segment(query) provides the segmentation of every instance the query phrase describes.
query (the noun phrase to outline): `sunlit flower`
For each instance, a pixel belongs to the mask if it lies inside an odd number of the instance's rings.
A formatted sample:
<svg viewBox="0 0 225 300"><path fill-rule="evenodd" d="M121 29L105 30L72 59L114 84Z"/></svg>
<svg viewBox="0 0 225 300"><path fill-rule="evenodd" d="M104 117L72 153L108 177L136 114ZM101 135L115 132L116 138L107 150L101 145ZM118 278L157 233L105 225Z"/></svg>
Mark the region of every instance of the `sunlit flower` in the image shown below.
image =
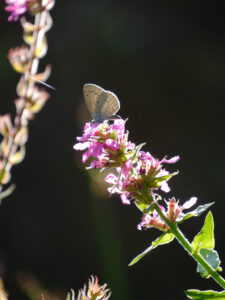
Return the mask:
<svg viewBox="0 0 225 300"><path fill-rule="evenodd" d="M197 199L196 197L192 197L182 205L179 205L179 200L177 201L173 196L169 201L165 201L167 205L167 212L164 207L160 205L161 210L164 212L166 217L172 222L176 222L178 218L181 218L183 214L182 211L190 208L196 203ZM162 231L166 231L170 228L167 225L161 218L155 210L150 214L144 214L142 218L142 220L138 225L137 227L140 231L142 228L147 229L153 227L158 229Z"/></svg>
<svg viewBox="0 0 225 300"><path fill-rule="evenodd" d="M17 21L20 15L24 14L27 11L28 7L28 2L29 4L30 0L6 0L6 4L9 5L5 8L10 14L9 18L8 16L8 21Z"/></svg>
<svg viewBox="0 0 225 300"><path fill-rule="evenodd" d="M128 156L130 152L135 149L135 145L128 141L128 133L125 133L125 121L121 119L115 119L111 125L106 121L100 124L98 123L87 123L84 128L83 136L77 138L78 142L74 146L74 150L83 150L88 149L84 153L82 157L82 162L85 163L90 159L92 159L89 168L99 168L101 169L107 167L118 167L123 169L124 174L130 171L130 166L127 161L129 160Z"/></svg>
<svg viewBox="0 0 225 300"><path fill-rule="evenodd" d="M169 159L156 160L149 152L139 151L143 145L137 146L128 140L128 134L125 130L125 123L127 122L122 119L115 119L112 124L105 120L102 124L96 123L88 123L85 125L83 135L77 138L78 142L74 146L74 150L86 150L82 157L82 162L86 163L89 159L93 160L90 163L89 168L97 168L102 169L112 167L116 168L116 173L109 174L104 180L111 185L107 190L111 193L119 193L123 204L130 204L130 200L137 200L142 203L148 204L152 201L150 197L151 193L159 189L165 192L171 191L167 183L167 182L175 173L170 174L168 171L163 168L163 164L171 164L176 163L179 159L179 155Z"/></svg>
<svg viewBox="0 0 225 300"><path fill-rule="evenodd" d="M111 293L109 289L105 289L107 285L105 284L101 286L98 284L98 280L97 276L91 276L91 277L89 280L88 286L84 285L84 288L80 290L77 298L76 299L76 300L92 300L96 299L103 300L108 300L111 295ZM72 299L74 299L76 298L74 296Z"/></svg>

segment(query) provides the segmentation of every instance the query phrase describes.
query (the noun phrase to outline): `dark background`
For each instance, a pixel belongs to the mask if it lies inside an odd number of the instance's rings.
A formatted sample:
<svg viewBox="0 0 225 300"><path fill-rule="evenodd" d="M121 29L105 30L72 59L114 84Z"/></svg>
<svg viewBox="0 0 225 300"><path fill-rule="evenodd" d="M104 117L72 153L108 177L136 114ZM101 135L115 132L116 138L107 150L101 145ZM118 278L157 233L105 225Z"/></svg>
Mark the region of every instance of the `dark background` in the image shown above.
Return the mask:
<svg viewBox="0 0 225 300"><path fill-rule="evenodd" d="M140 1L67 0L57 2L52 12L54 24L48 35L49 50L41 65L42 70L47 63L52 64L52 74L48 82L56 88L47 104L30 125L30 133L25 161L13 169L13 181L17 186L16 191L1 203L0 210L0 272L12 300L40 299L39 295L30 297L25 295L31 287L41 285L40 290L56 294L59 298L49 295L46 299L64 299L69 288L79 290L92 274L98 275L101 284L106 283L112 290L112 299L130 300L145 299L159 300L164 299L185 299L184 289L194 288L220 290L211 279L202 279L196 272L196 264L176 242L158 248L133 267L128 267L128 263L160 234L156 230L138 231L135 226L140 222L141 215L134 205L123 206L118 196L109 197L98 172L85 171L85 167L81 164L81 153L73 152L73 145L81 134L85 122L90 120L82 95L82 87L85 82L95 83L117 94L121 102L120 116L128 119L127 126L131 140L138 144L146 142L144 150L149 151L158 158L169 157L179 154L182 159L175 165L169 166L170 171L180 170L180 174L169 181L172 191L167 197L174 195L182 202L196 195L200 204L216 201L212 209L215 220L216 249L219 253L221 260L225 261L224 217L225 205L224 171L225 163L224 121L225 69L225 3L217 1L148 1L147 5ZM15 113L13 101L16 97L16 85L20 76L13 71L6 57L9 49L22 44L22 30L18 22L8 23L3 1L1 1L0 26L0 80L1 91L0 114ZM200 229L205 219L202 215L199 219L191 219L181 226L190 241Z"/></svg>

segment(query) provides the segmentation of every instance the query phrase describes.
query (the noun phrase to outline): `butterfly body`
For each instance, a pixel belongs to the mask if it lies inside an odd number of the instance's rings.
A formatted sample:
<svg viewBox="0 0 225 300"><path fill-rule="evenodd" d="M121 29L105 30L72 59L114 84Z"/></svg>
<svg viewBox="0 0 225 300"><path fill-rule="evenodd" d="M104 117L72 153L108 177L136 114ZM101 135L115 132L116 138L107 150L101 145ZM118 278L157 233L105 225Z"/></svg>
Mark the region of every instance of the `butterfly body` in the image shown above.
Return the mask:
<svg viewBox="0 0 225 300"><path fill-rule="evenodd" d="M120 107L120 103L116 95L115 94L100 87L94 84L85 84L83 88L84 96L86 103L94 122L98 123L102 123L104 120L115 119L115 115L117 111L118 111Z"/></svg>

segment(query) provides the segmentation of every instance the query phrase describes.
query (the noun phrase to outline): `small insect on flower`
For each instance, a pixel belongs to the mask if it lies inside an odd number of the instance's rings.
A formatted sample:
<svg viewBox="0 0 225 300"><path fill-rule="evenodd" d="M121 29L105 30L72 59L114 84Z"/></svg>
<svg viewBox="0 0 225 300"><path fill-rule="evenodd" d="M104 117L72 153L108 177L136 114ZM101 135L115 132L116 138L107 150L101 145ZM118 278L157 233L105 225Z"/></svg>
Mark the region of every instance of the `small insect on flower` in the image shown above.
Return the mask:
<svg viewBox="0 0 225 300"><path fill-rule="evenodd" d="M94 84L85 84L83 88L84 96L87 106L92 117L94 122L97 123L101 123L105 120L120 118L114 114L120 109L120 103L116 95L115 94L100 87Z"/></svg>

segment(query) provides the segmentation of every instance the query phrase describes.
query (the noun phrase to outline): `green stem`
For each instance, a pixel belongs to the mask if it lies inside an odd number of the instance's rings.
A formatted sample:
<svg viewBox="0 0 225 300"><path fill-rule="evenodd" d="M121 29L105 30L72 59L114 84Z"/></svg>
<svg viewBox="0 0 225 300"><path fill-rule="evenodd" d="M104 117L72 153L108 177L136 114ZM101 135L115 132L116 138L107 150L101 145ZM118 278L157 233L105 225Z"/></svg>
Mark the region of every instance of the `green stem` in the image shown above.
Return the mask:
<svg viewBox="0 0 225 300"><path fill-rule="evenodd" d="M211 266L199 253L193 253L192 249L192 245L190 243L183 234L178 227L176 223L171 222L165 215L160 208L158 204L159 203L154 203L154 208L157 212L161 218L170 228L170 230L174 235L178 241L195 261L201 265L209 274L221 287L225 289L225 281Z"/></svg>

